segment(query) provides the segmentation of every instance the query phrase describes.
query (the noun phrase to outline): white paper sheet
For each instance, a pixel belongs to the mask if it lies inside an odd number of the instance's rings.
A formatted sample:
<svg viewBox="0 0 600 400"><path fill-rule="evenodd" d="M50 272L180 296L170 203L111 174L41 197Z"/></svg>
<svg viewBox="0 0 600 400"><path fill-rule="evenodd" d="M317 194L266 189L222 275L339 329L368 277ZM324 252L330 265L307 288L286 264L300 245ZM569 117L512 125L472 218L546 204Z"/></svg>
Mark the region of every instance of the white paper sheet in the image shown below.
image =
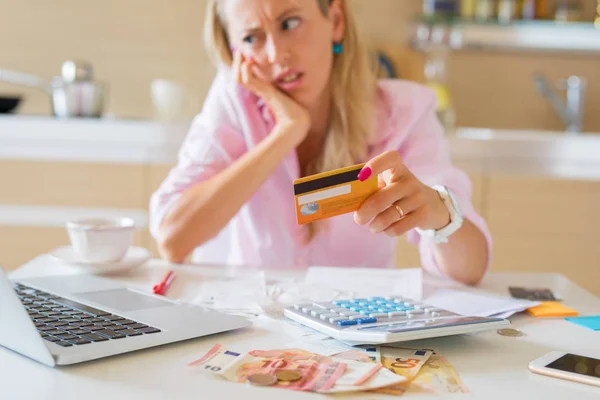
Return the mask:
<svg viewBox="0 0 600 400"><path fill-rule="evenodd" d="M490 294L485 292L472 290L468 291L462 291L450 289L442 289L427 297L423 301L428 304L459 314L466 316L478 316L485 317L499 314L506 315L510 312L515 313L540 304L541 303L526 300L522 300Z"/></svg>
<svg viewBox="0 0 600 400"><path fill-rule="evenodd" d="M396 295L414 299L420 299L422 295L422 268L400 269L370 269L366 268L346 269L331 267L311 267L306 274L304 282L308 284L312 284L324 286L328 286L332 289L346 291L349 297L362 297L375 296Z"/></svg>
<svg viewBox="0 0 600 400"><path fill-rule="evenodd" d="M518 312L522 311L524 310L519 310L521 311L510 311L502 313L492 315L491 317L500 318L506 319L512 316Z"/></svg>
<svg viewBox="0 0 600 400"><path fill-rule="evenodd" d="M331 338L319 339L321 338L303 338L286 345L289 348L296 348L308 351L325 356L330 356L350 350L357 350L353 347Z"/></svg>
<svg viewBox="0 0 600 400"><path fill-rule="evenodd" d="M222 279L207 279L197 284L197 294L193 301L195 303L216 310L248 317L256 317L261 314L276 318L283 317L284 309L294 304L313 302L327 302L339 298L351 297L350 292L342 291L326 285L305 283L287 280L283 281L266 281L264 272L258 271L240 272L233 277Z"/></svg>

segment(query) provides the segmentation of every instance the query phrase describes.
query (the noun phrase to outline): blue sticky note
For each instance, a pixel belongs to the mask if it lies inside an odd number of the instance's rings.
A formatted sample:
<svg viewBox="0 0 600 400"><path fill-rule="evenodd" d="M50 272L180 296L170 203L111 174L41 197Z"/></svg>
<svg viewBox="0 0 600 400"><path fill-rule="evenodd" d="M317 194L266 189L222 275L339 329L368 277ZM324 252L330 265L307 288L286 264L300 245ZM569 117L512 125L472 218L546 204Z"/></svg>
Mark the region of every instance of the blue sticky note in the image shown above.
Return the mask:
<svg viewBox="0 0 600 400"><path fill-rule="evenodd" d="M600 315L596 316L576 317L570 317L566 318L566 320L571 322L593 330L596 331L600 331Z"/></svg>

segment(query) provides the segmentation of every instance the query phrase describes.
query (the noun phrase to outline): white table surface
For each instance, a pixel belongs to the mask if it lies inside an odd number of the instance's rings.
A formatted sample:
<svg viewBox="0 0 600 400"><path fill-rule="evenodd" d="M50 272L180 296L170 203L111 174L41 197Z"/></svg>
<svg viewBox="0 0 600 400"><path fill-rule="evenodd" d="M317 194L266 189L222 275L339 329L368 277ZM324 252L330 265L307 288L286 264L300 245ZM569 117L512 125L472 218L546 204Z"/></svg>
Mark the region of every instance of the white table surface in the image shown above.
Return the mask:
<svg viewBox="0 0 600 400"><path fill-rule="evenodd" d="M281 348L298 339L298 329L282 321L266 317L259 317L251 328L145 350L67 367L49 368L0 347L0 399L87 399L223 399L299 399L332 398L330 396L251 386L227 381L217 376L206 375L186 364L202 355L216 343L237 351ZM600 388L533 374L527 368L529 362L551 351L561 350L600 358L600 332L595 332L560 319L537 319L524 313L511 318L513 327L521 330L526 334L520 338L501 337L495 331L410 342L408 346L435 349L443 354L456 370L471 393L466 395L452 395L448 398L457 398L600 399ZM600 315L600 300L558 274L492 273L485 278L481 288L506 295L508 285L548 287L563 296L565 304L579 311L581 315ZM168 293L169 297L190 301L195 297L198 283L235 274L235 269L220 267L176 266L177 277ZM132 286L148 290L167 272L169 265L161 261L153 260L144 266L125 275L114 277ZM73 270L41 256L11 274L11 279L47 275L73 273ZM284 270L266 270L267 278L277 279L302 278L304 271ZM387 399L391 396L368 393L337 398ZM440 396L414 395L409 397L431 398Z"/></svg>

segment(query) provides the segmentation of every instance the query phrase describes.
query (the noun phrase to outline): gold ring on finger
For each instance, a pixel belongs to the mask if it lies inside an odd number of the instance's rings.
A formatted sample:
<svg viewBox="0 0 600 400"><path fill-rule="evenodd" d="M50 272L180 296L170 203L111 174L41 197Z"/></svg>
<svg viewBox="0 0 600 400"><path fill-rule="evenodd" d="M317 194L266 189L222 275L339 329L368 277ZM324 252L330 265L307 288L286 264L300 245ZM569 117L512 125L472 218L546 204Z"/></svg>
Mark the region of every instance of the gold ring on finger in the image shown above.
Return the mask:
<svg viewBox="0 0 600 400"><path fill-rule="evenodd" d="M395 207L399 214L399 220L404 218L405 214L401 207L397 204L395 203L393 206Z"/></svg>

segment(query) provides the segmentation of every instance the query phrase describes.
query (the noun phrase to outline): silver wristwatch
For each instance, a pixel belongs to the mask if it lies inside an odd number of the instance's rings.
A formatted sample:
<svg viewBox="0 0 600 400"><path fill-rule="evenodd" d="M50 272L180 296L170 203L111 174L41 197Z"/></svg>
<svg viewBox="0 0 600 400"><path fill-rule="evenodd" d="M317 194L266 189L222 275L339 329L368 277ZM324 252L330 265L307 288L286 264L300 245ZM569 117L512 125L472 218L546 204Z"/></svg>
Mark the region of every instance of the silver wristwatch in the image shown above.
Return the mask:
<svg viewBox="0 0 600 400"><path fill-rule="evenodd" d="M431 187L437 191L444 204L446 205L450 215L450 223L446 226L438 230L431 229L427 230L416 228L416 230L422 237L427 238L436 243L447 243L449 237L461 227L463 223L463 214L457 201L453 194L444 186L436 185Z"/></svg>

